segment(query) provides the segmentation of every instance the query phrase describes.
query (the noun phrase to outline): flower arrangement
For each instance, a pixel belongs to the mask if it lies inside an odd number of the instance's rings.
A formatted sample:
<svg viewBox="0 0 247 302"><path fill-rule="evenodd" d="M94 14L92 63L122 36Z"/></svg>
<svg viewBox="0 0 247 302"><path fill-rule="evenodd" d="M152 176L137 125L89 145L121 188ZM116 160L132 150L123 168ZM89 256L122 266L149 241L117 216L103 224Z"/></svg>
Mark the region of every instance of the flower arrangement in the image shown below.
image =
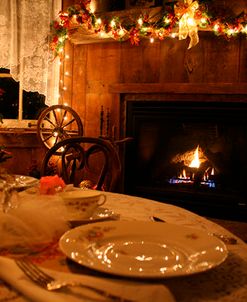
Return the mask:
<svg viewBox="0 0 247 302"><path fill-rule="evenodd" d="M143 13L137 18L124 18L121 20L119 16L101 18L95 15L91 6L91 0L81 0L79 3L68 8L67 11L59 13L59 19L51 23L51 48L54 52L55 56L62 54L65 41L76 31L81 27L85 27L93 33L98 34L102 37L110 37L118 41L123 41L130 40L131 44L138 46L142 38L149 38L151 42L155 39L163 40L169 37L177 37L181 40L190 37L190 43L189 48L196 45L199 41L198 34L198 29L201 29L213 31L218 36L224 36L227 40L239 34L247 34L247 15L244 11L237 16L230 15L228 16L214 12L209 12L207 3L210 0L188 0L170 1L168 7L156 16L151 16L147 13Z"/></svg>
<svg viewBox="0 0 247 302"><path fill-rule="evenodd" d="M65 184L62 178L57 175L53 175L55 176L45 176L41 177L39 186L39 190L40 194L54 195L55 194L58 192L62 191L66 185Z"/></svg>

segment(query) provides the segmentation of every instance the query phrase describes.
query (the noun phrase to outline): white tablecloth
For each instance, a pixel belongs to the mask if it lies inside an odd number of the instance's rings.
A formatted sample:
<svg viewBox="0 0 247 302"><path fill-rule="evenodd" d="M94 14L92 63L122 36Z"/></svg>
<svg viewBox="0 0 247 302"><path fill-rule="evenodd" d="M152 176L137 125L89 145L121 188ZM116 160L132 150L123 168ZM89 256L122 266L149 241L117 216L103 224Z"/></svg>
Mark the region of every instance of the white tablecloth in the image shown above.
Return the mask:
<svg viewBox="0 0 247 302"><path fill-rule="evenodd" d="M206 272L184 277L171 278L159 281L170 289L174 296L177 302L247 302L247 245L241 239L237 238L238 243L235 245L228 245L229 255L225 262L217 267ZM234 235L220 226L198 215L184 209L168 204L137 197L114 193L107 193L107 201L104 206L116 213L120 214L120 220L131 220L150 221L150 216L154 215L164 219L167 223L173 223L184 226L188 226L214 233L219 233L229 235ZM19 302L26 301L18 294L13 291L4 284L0 284L0 301L15 301Z"/></svg>

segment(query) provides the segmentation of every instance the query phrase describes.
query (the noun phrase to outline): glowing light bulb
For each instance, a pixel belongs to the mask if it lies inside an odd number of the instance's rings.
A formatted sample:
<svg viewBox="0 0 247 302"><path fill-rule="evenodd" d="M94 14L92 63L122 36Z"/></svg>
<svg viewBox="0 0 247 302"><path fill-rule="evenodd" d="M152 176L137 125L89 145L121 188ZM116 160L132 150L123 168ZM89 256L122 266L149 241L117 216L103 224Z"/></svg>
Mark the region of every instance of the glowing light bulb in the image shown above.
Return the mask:
<svg viewBox="0 0 247 302"><path fill-rule="evenodd" d="M195 20L193 19L195 18L188 18L187 21L188 26L195 26L196 24Z"/></svg>
<svg viewBox="0 0 247 302"><path fill-rule="evenodd" d="M219 24L215 24L213 28L213 30L217 32L218 31L220 27Z"/></svg>
<svg viewBox="0 0 247 302"><path fill-rule="evenodd" d="M120 28L119 32L118 30L118 34L121 36L124 36L125 32L124 32L123 28Z"/></svg>
<svg viewBox="0 0 247 302"><path fill-rule="evenodd" d="M154 43L154 38L152 36L150 39L150 43Z"/></svg>
<svg viewBox="0 0 247 302"><path fill-rule="evenodd" d="M167 16L164 20L164 22L166 25L170 24L170 20Z"/></svg>
<svg viewBox="0 0 247 302"><path fill-rule="evenodd" d="M202 25L206 25L207 23L207 19L204 17L203 16L200 20L200 22Z"/></svg>
<svg viewBox="0 0 247 302"><path fill-rule="evenodd" d="M229 36L234 34L235 33L234 29L231 28L227 30L227 35L229 35Z"/></svg>
<svg viewBox="0 0 247 302"><path fill-rule="evenodd" d="M116 25L116 24L115 20L112 20L110 24L111 24L111 27L115 27Z"/></svg>
<svg viewBox="0 0 247 302"><path fill-rule="evenodd" d="M137 21L140 26L144 25L143 24L143 22L142 18L139 18L138 21Z"/></svg>
<svg viewBox="0 0 247 302"><path fill-rule="evenodd" d="M65 55L65 59L69 59L71 57L68 55L69 54Z"/></svg>

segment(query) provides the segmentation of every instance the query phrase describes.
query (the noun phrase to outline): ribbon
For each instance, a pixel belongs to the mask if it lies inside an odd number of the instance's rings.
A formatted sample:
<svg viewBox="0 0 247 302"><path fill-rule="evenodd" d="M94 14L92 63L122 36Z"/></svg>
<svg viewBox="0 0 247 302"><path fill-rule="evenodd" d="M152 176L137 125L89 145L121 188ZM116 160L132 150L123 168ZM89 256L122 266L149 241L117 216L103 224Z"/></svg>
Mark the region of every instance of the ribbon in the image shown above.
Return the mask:
<svg viewBox="0 0 247 302"><path fill-rule="evenodd" d="M178 4L175 8L175 12L179 19L179 40L186 39L188 35L190 38L190 43L188 49L196 45L199 41L198 33L198 29L196 21L194 17L196 11L199 7L199 5L197 1L191 0L184 0L184 4Z"/></svg>

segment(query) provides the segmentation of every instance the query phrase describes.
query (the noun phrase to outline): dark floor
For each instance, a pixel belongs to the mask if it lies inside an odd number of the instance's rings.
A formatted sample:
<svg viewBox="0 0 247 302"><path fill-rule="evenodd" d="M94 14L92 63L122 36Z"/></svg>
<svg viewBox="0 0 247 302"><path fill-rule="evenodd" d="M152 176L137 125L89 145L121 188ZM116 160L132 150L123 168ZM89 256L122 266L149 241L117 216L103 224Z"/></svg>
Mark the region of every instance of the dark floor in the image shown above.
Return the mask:
<svg viewBox="0 0 247 302"><path fill-rule="evenodd" d="M220 225L234 234L240 238L247 243L247 222L242 222L226 220L211 218L206 218Z"/></svg>

